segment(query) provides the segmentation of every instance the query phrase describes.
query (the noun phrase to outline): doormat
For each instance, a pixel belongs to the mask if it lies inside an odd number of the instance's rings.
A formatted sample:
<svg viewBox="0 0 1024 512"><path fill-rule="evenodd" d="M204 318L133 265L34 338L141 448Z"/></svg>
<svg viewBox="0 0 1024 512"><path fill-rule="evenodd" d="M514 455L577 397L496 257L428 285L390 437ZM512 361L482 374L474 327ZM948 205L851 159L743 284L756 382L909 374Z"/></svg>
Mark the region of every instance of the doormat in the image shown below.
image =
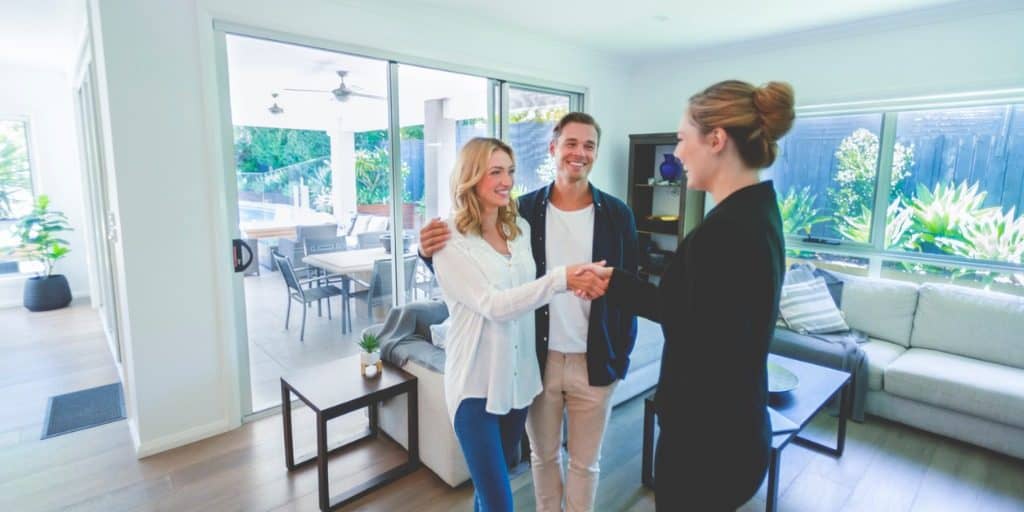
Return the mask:
<svg viewBox="0 0 1024 512"><path fill-rule="evenodd" d="M46 439L108 423L126 418L125 413L122 384L115 383L50 397L44 421L44 429L41 439Z"/></svg>

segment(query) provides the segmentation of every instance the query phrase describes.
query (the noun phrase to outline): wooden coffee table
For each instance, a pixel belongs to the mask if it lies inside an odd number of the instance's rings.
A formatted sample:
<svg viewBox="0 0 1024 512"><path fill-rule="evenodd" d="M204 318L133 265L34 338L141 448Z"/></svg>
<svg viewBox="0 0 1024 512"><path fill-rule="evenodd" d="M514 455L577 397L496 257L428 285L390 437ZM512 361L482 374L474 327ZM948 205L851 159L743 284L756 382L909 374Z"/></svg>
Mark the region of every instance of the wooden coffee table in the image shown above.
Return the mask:
<svg viewBox="0 0 1024 512"><path fill-rule="evenodd" d="M768 360L785 367L799 378L799 387L790 391L770 395L768 405L799 426L798 430L774 435L772 439L771 455L768 473L766 511L773 512L777 509L779 465L782 451L791 441L811 449L836 457L842 456L845 444L846 423L852 401L850 395L851 374L821 366L769 353ZM837 394L840 398L838 424L834 446L828 446L801 436L800 432ZM653 489L655 476L653 472L656 431L656 412L652 395L645 399L644 410L641 481L645 486Z"/></svg>
<svg viewBox="0 0 1024 512"><path fill-rule="evenodd" d="M318 471L318 492L319 506L322 511L334 510L372 491L413 471L419 466L418 439L418 401L416 377L386 362L380 375L369 379L361 376L358 355L297 371L281 378L282 414L286 468L290 471L316 460ZM402 394L407 393L408 437L408 457L405 463L335 496L329 496L328 454L364 440L377 437L379 431L377 404L383 400ZM291 397L293 393L316 414L316 453L299 459L295 460L292 427ZM369 408L369 426L365 432L329 450L327 446L327 421L363 408Z"/></svg>

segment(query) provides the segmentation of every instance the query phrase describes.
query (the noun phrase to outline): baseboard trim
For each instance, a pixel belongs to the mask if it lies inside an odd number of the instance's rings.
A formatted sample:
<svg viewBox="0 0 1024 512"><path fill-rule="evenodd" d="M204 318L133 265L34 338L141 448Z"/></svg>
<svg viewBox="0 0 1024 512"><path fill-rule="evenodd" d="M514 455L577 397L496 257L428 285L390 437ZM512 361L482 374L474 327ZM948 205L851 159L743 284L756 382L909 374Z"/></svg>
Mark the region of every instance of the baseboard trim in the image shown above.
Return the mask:
<svg viewBox="0 0 1024 512"><path fill-rule="evenodd" d="M81 304L90 300L90 294L86 291L76 291L72 290L72 300L71 305L76 305ZM23 307L22 298L18 298L6 301L0 301L0 309Z"/></svg>
<svg viewBox="0 0 1024 512"><path fill-rule="evenodd" d="M183 446L226 432L233 429L232 422L226 418L214 422L189 429L185 431L169 435L146 442L140 442L137 435L133 436L136 444L135 448L137 458L141 459L152 455Z"/></svg>

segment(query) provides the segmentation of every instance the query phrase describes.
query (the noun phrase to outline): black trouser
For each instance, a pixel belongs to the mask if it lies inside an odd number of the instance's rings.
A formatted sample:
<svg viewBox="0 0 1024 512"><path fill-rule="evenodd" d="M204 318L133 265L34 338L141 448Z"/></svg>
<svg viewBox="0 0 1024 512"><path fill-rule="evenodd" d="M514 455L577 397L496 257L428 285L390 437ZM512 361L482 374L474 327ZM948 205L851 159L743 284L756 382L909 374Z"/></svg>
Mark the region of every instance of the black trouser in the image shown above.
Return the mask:
<svg viewBox="0 0 1024 512"><path fill-rule="evenodd" d="M728 439L706 439L672 432L662 426L656 449L655 464L655 488L656 510L660 512L696 511L703 512L733 511L748 501L754 495L764 479L767 467L760 449L736 451L730 448Z"/></svg>

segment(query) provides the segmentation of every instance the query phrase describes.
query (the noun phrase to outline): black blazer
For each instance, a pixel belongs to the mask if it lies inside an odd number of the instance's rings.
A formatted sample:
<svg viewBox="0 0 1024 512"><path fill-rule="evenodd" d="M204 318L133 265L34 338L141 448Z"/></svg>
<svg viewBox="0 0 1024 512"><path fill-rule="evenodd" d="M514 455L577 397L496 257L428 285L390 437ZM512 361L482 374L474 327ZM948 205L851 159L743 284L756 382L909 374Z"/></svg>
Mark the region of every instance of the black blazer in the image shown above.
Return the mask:
<svg viewBox="0 0 1024 512"><path fill-rule="evenodd" d="M739 505L755 493L765 475L772 432L766 411L767 399L766 359L777 316L780 291L784 273L784 234L772 182L767 181L736 191L714 208L700 225L681 242L658 287L616 268L607 293L609 300L662 324L665 338L660 376L655 400L663 441L681 452L670 462L688 477L673 480L672 484L690 488L695 493L727 481Z"/></svg>

